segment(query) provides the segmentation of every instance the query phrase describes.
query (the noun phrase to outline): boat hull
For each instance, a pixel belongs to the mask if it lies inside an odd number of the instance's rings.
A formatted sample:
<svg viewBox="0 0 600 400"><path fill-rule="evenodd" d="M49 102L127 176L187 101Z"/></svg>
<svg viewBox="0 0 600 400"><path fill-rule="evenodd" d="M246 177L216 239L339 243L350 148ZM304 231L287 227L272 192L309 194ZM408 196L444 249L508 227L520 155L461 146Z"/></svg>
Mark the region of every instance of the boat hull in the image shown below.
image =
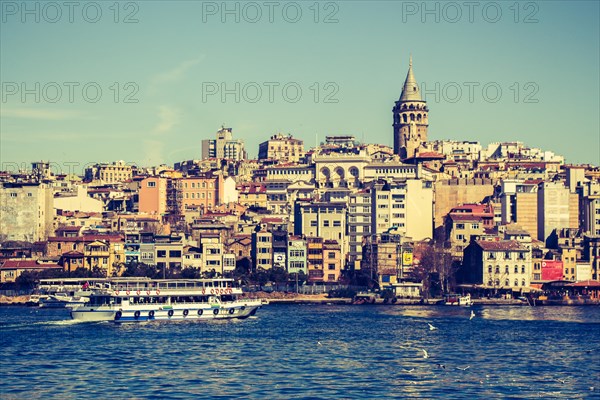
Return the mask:
<svg viewBox="0 0 600 400"><path fill-rule="evenodd" d="M261 307L261 303L240 305L238 304L229 306L223 303L220 307L211 307L207 305L195 305L171 307L145 307L122 309L124 308L105 308L79 307L71 311L71 317L76 320L89 322L112 321L116 323L128 323L148 321L172 321L195 320L226 319L245 319L255 314L257 309Z"/></svg>

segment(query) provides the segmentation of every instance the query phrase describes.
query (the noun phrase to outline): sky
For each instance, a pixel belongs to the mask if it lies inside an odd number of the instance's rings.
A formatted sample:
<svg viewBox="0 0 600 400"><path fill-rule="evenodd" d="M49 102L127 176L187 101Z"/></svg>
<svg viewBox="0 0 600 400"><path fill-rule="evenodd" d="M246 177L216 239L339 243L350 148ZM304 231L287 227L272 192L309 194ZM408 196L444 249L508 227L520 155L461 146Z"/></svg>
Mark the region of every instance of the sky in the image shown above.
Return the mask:
<svg viewBox="0 0 600 400"><path fill-rule="evenodd" d="M87 163L122 161L148 166L201 158L201 140L213 137L222 124L233 129L234 138L244 139L249 156L256 157L259 143L280 132L302 139L308 149L331 135L354 135L361 142L392 145L392 107L399 97L412 54L414 72L429 107L429 140L444 139L478 141L483 145L497 141L518 141L566 156L567 162L600 164L600 28L600 1L463 2L357 1L238 2L234 1L44 2L0 1L0 170L27 168L32 160L48 160L62 172L81 172Z"/></svg>

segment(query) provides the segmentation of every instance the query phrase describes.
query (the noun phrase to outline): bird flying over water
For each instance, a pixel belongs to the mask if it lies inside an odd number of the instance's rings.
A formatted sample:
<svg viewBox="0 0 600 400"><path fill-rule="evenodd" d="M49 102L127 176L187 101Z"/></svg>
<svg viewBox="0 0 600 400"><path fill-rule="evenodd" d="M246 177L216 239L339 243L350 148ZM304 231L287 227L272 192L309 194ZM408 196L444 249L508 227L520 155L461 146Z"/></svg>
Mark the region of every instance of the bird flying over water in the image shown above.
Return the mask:
<svg viewBox="0 0 600 400"><path fill-rule="evenodd" d="M429 329L430 331L437 330L437 327L433 326L432 324L428 323Z"/></svg>
<svg viewBox="0 0 600 400"><path fill-rule="evenodd" d="M469 319L471 320L476 316L473 310L471 310L470 318Z"/></svg>
<svg viewBox="0 0 600 400"><path fill-rule="evenodd" d="M429 358L428 352L424 349L420 350L423 352L423 358L427 359L428 358Z"/></svg>
<svg viewBox="0 0 600 400"><path fill-rule="evenodd" d="M404 372L408 373L412 373L414 370L414 368L409 369L411 370L404 369L403 368Z"/></svg>
<svg viewBox="0 0 600 400"><path fill-rule="evenodd" d="M470 366L468 365L465 367L457 367L458 370L464 371L470 368Z"/></svg>

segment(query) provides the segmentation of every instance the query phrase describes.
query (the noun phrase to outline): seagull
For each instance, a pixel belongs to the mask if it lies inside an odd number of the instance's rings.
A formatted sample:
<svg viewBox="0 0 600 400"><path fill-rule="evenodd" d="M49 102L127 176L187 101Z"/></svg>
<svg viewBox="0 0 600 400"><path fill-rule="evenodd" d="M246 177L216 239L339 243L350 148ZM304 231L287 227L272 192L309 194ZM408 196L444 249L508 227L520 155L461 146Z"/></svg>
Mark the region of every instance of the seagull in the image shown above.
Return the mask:
<svg viewBox="0 0 600 400"><path fill-rule="evenodd" d="M411 370L404 369L403 368L404 372L408 373L412 373L414 370L414 368L409 369Z"/></svg>
<svg viewBox="0 0 600 400"><path fill-rule="evenodd" d="M468 365L465 367L457 367L458 370L465 371L471 367Z"/></svg>
<svg viewBox="0 0 600 400"><path fill-rule="evenodd" d="M556 381L562 384L565 384L566 380L564 379L555 379Z"/></svg>
<svg viewBox="0 0 600 400"><path fill-rule="evenodd" d="M428 322L429 329L430 331L437 330L438 328L429 323Z"/></svg>
<svg viewBox="0 0 600 400"><path fill-rule="evenodd" d="M322 346L322 343L319 341L317 341L317 344L320 346Z"/></svg>
<svg viewBox="0 0 600 400"><path fill-rule="evenodd" d="M476 316L473 310L471 310L471 312L469 320L471 320Z"/></svg>
<svg viewBox="0 0 600 400"><path fill-rule="evenodd" d="M429 358L428 352L424 349L420 350L423 352L423 358L427 359L428 358Z"/></svg>
<svg viewBox="0 0 600 400"><path fill-rule="evenodd" d="M444 369L447 367L443 364L438 363L437 366L443 369Z"/></svg>

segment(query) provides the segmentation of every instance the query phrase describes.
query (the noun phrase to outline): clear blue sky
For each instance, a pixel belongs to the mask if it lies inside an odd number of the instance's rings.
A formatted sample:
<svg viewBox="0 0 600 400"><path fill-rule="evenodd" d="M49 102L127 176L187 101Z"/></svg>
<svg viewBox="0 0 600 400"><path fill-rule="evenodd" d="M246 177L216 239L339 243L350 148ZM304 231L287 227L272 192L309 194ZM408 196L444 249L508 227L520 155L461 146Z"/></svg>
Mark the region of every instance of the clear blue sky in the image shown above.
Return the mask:
<svg viewBox="0 0 600 400"><path fill-rule="evenodd" d="M363 141L392 144L392 106L400 94L411 52L417 81L425 85L430 112L429 139L479 140L483 145L493 141L519 141L564 155L568 162L600 164L599 1L498 2L475 2L472 11L462 1L446 3L420 2L379 1L306 2L276 2L271 11L263 2L247 3L227 2L228 14L223 2L178 1L145 1L119 4L117 16L113 2L80 3L72 10L31 1L29 15L20 2L1 1L0 76L2 83L0 158L5 167L11 162L24 163L39 159L79 163L123 160L147 165L199 158L202 139L212 138L222 123L233 128L235 137L244 139L250 156L257 156L258 144L279 131L300 137L308 148L328 135L351 134ZM221 99L222 84L233 92ZM293 103L297 88L302 89L302 96ZM97 86L103 92L93 104ZM125 103L127 94L138 103ZM234 97L239 82L239 103Z"/></svg>

